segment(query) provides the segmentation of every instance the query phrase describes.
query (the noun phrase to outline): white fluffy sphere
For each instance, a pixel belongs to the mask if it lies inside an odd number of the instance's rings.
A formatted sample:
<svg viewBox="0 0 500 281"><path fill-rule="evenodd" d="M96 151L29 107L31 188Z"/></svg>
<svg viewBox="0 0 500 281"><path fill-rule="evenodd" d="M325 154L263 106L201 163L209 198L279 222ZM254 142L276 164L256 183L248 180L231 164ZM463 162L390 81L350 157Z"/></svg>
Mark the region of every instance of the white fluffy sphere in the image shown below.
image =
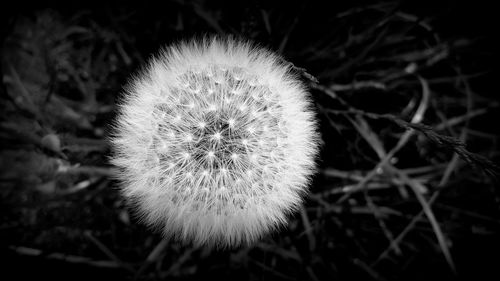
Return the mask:
<svg viewBox="0 0 500 281"><path fill-rule="evenodd" d="M232 39L207 38L180 43L162 50L128 86L114 127L112 163L119 167L122 193L130 200L145 222L161 229L166 236L175 236L183 241L223 246L235 246L252 242L285 223L288 215L300 205L315 167L315 158L318 152L319 135L307 91L278 56L267 50L248 43Z"/></svg>

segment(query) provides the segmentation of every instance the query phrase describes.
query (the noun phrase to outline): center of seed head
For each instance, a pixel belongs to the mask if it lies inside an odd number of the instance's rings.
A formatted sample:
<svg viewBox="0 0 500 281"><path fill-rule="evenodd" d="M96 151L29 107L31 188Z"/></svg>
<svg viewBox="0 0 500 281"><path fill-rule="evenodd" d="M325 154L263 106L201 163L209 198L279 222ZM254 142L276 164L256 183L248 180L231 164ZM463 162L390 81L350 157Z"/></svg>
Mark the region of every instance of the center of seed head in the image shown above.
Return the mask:
<svg viewBox="0 0 500 281"><path fill-rule="evenodd" d="M173 164L178 168L162 169L175 180L186 181L202 178L196 183L206 187L215 182L231 187L258 174L265 165L259 159L267 159L272 149L275 136L280 133L276 120L278 111L270 113L270 109L277 109L276 100L267 86L258 84L255 78L239 68L222 68L214 66L201 71L189 71L179 77L179 86L169 88L166 101L155 107L155 113L158 118L158 136L162 143L166 143L168 148L156 149L157 159L164 163ZM192 177L180 177L179 174L192 174Z"/></svg>

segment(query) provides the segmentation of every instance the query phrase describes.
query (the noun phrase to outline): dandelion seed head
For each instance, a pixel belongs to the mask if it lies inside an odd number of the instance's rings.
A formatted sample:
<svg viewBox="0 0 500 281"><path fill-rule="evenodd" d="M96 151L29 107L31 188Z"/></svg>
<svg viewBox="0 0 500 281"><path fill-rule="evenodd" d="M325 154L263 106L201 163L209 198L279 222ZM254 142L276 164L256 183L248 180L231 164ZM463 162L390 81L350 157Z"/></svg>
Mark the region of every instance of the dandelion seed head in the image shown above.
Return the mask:
<svg viewBox="0 0 500 281"><path fill-rule="evenodd" d="M166 236L175 236L183 241L224 246L234 246L250 243L286 223L288 215L300 206L315 165L315 158L318 152L319 137L308 94L303 86L290 72L289 67L282 64L280 58L271 52L246 42L229 39L207 38L182 43L166 48L150 61L149 66L129 84L115 127L115 133L112 139L114 151L112 162L119 167L123 194L134 202L139 213L146 223L161 229Z"/></svg>

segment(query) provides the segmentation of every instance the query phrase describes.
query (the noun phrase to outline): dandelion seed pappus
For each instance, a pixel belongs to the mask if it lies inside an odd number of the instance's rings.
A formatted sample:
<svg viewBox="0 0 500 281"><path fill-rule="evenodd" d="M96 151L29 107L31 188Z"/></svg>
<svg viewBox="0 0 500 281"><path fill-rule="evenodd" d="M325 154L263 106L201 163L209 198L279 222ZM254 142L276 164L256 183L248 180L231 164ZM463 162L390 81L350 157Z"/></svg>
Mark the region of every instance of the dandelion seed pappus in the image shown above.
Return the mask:
<svg viewBox="0 0 500 281"><path fill-rule="evenodd" d="M305 88L276 54L247 41L216 37L206 37L183 42L164 48L151 59L147 67L133 78L126 89L114 127L112 163L119 168L122 194L131 201L138 214L145 223L161 230L165 236L200 245L212 245L227 247L249 244L285 224L289 215L298 208L307 192L307 186L314 171L319 141L315 116L312 110L309 95Z"/></svg>

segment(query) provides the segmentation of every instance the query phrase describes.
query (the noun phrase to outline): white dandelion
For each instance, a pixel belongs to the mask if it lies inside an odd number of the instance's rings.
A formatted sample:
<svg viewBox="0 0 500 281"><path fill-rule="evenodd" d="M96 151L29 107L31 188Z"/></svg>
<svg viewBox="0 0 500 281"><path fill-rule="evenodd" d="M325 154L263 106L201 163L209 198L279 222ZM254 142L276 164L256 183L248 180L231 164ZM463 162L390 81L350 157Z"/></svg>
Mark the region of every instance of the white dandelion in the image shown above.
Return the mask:
<svg viewBox="0 0 500 281"><path fill-rule="evenodd" d="M299 207L307 190L310 177L314 170L319 140L316 122L307 91L278 56L267 50L249 43L232 39L207 38L177 44L162 50L128 86L114 127L112 163L119 167L122 193L130 201L147 224L161 229L167 237L175 236L182 241L227 247L250 243L286 223L288 215Z"/></svg>

